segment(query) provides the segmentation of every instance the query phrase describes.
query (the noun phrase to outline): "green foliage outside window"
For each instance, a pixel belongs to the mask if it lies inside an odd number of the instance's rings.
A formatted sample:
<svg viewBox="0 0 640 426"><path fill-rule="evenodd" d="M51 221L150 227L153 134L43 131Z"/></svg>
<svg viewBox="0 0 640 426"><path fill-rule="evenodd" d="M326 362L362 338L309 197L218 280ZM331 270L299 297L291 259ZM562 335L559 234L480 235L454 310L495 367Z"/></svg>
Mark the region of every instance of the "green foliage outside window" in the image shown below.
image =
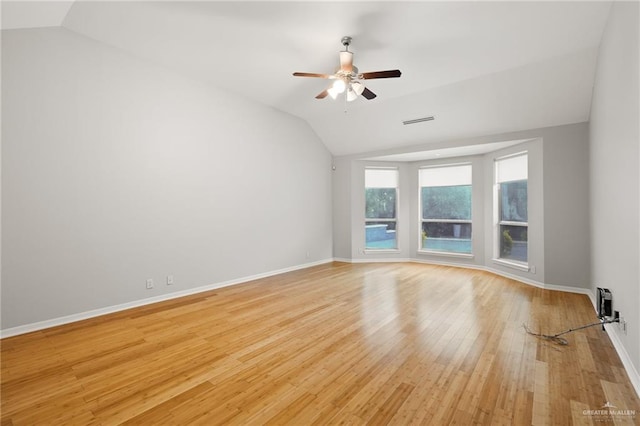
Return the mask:
<svg viewBox="0 0 640 426"><path fill-rule="evenodd" d="M501 257L505 257L511 254L512 249L513 245L513 240L510 234L510 231L507 229L502 232Z"/></svg>
<svg viewBox="0 0 640 426"><path fill-rule="evenodd" d="M422 187L422 209L423 219L471 220L471 185L462 185L458 186Z"/></svg>
<svg viewBox="0 0 640 426"><path fill-rule="evenodd" d="M396 217L396 212L397 196L395 188L365 188L366 205L365 210L366 218L383 219L391 219Z"/></svg>
<svg viewBox="0 0 640 426"><path fill-rule="evenodd" d="M520 222L528 222L528 185L527 180L521 180L502 183L500 184L501 190L501 220L505 221Z"/></svg>

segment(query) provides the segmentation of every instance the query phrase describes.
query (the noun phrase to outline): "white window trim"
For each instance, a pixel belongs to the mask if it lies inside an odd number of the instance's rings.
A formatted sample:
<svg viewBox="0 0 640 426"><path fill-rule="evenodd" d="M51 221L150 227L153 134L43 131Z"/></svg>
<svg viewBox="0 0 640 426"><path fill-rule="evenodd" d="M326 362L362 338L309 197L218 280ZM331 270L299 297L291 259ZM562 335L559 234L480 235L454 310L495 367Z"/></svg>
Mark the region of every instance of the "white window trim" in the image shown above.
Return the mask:
<svg viewBox="0 0 640 426"><path fill-rule="evenodd" d="M420 219L422 223L423 222L442 223L465 223L472 224L472 220L462 219Z"/></svg>
<svg viewBox="0 0 640 426"><path fill-rule="evenodd" d="M524 222L508 221L501 221L500 220L499 225L508 226L516 226L529 227L528 222Z"/></svg>
<svg viewBox="0 0 640 426"><path fill-rule="evenodd" d="M385 248L383 249L367 248L363 250L364 255L365 254L371 254L392 253L398 253L402 251L399 248L395 249L389 249Z"/></svg>
<svg viewBox="0 0 640 426"><path fill-rule="evenodd" d="M514 153L494 158L494 163L498 161L507 159L524 155L529 155L529 151L528 150L525 150Z"/></svg>
<svg viewBox="0 0 640 426"><path fill-rule="evenodd" d="M420 248L417 251L417 253L425 255L431 255L447 257L451 257L468 259L472 259L476 256L472 253L467 253L451 252L431 250Z"/></svg>

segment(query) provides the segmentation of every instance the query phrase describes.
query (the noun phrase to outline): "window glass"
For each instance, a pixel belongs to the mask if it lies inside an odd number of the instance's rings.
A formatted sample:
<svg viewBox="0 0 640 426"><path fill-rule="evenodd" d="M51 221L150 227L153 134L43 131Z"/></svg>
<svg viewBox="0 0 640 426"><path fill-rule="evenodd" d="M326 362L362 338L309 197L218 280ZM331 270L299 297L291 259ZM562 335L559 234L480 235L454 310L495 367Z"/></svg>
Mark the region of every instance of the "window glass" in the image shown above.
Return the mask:
<svg viewBox="0 0 640 426"><path fill-rule="evenodd" d="M498 199L496 205L498 212L497 216L498 220L497 226L498 258L528 263L528 155L524 153L516 156L495 160L495 173Z"/></svg>
<svg viewBox="0 0 640 426"><path fill-rule="evenodd" d="M510 182L500 183L500 190L501 220L505 221L524 222L528 222L528 210L527 206L528 202L527 191L527 180L519 180Z"/></svg>
<svg viewBox="0 0 640 426"><path fill-rule="evenodd" d="M396 218L397 192L396 188L365 188L366 202L366 218Z"/></svg>

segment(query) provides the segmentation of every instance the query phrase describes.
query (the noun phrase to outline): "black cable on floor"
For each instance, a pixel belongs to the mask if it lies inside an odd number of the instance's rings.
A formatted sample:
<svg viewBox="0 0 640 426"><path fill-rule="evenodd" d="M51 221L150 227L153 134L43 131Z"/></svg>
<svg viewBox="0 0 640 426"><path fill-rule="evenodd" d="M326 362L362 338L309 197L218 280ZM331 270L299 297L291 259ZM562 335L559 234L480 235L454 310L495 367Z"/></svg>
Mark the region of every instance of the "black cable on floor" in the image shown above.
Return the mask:
<svg viewBox="0 0 640 426"><path fill-rule="evenodd" d="M527 333L531 335L549 340L561 345L567 345L569 344L568 340L560 336L579 330L591 327L593 326L602 325L604 331L604 324L614 323L619 322L619 317L611 320L603 319L599 322L586 325L573 329L569 329L560 333L554 335L550 335L539 333L535 333L530 330L527 325L523 323L523 327Z"/></svg>

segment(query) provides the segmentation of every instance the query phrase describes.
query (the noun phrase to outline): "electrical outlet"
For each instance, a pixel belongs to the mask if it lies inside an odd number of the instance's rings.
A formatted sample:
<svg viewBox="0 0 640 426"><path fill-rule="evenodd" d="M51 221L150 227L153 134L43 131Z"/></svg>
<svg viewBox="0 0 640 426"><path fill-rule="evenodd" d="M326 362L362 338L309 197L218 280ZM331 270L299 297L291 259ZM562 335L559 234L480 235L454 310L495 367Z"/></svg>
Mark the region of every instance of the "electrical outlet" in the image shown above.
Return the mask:
<svg viewBox="0 0 640 426"><path fill-rule="evenodd" d="M621 316L619 311L615 310L614 313L613 319L616 320L617 318L617 322L616 325L618 329L622 331L626 336L627 332L627 324L625 319Z"/></svg>
<svg viewBox="0 0 640 426"><path fill-rule="evenodd" d="M146 289L152 289L154 286L153 279L147 279L146 282Z"/></svg>
<svg viewBox="0 0 640 426"><path fill-rule="evenodd" d="M174 283L174 279L173 275L168 275L166 281L167 285L173 285Z"/></svg>

